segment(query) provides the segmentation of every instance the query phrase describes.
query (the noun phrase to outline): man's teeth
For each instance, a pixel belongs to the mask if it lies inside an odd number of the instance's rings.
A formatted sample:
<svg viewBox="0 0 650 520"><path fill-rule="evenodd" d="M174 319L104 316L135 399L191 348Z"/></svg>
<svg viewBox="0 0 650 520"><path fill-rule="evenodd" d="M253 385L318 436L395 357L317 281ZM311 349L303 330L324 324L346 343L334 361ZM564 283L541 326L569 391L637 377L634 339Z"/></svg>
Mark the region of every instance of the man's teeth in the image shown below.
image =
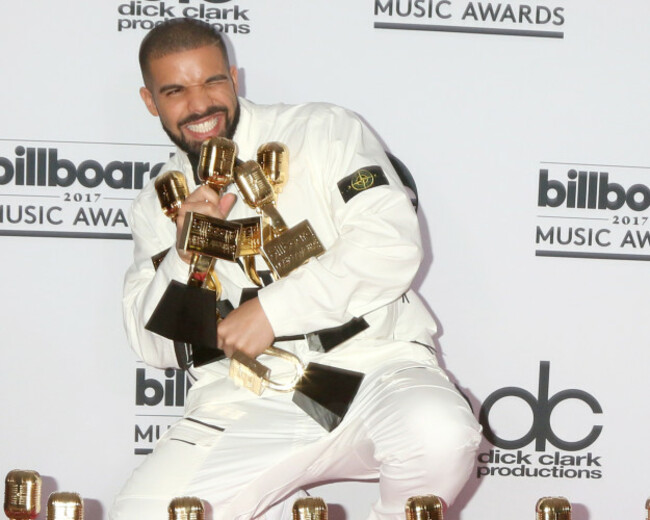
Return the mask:
<svg viewBox="0 0 650 520"><path fill-rule="evenodd" d="M217 125L218 120L217 116L204 122L196 124L190 124L186 126L190 131L198 133L206 133L210 131Z"/></svg>

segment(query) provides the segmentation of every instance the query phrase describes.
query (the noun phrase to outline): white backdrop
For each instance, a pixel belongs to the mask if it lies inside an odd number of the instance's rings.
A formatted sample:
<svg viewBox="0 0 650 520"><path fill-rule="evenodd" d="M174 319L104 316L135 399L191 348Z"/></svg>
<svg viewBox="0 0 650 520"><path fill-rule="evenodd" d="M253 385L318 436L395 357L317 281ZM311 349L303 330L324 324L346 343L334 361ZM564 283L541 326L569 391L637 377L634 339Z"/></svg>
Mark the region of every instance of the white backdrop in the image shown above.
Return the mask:
<svg viewBox="0 0 650 520"><path fill-rule="evenodd" d="M420 217L427 244L427 258L418 277L418 287L439 320L441 361L469 396L477 414L485 402L493 403L487 421L498 437L483 441L473 478L447 518L531 516L538 496L567 495L578 520L642 517L645 499L650 496L648 382L650 215L650 71L650 4L643 1L540 0L536 3L439 0L267 0L101 0L0 2L3 24L1 43L0 232L3 253L1 287L4 428L1 434L0 474L15 468L36 469L45 477L45 491L74 490L86 498L86 519L104 519L112 497L157 436L182 410L184 377L146 368L130 353L121 324L121 277L131 261L131 243L122 216L140 185L171 151L165 135L140 102L137 48L147 26L168 16L201 15L222 25L233 46L245 96L256 102L330 101L359 112L414 175L420 191ZM344 484L316 489L331 503L334 520L358 520L376 493L375 484ZM596 438L583 441L596 425L603 427Z"/></svg>

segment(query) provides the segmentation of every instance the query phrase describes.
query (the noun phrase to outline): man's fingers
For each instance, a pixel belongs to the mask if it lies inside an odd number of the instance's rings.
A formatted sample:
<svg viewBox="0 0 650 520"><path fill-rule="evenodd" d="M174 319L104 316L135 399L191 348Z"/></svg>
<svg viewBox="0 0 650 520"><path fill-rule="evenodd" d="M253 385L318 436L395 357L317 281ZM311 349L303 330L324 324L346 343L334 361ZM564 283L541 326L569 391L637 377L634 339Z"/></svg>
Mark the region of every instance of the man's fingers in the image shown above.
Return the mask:
<svg viewBox="0 0 650 520"><path fill-rule="evenodd" d="M219 204L219 195L211 188L205 185L201 185L195 190L185 199L184 203L203 202L209 202L215 205L215 206Z"/></svg>
<svg viewBox="0 0 650 520"><path fill-rule="evenodd" d="M232 193L227 193L222 196L219 202L219 209L223 215L222 219L226 217L229 213L234 205L237 199L236 195Z"/></svg>

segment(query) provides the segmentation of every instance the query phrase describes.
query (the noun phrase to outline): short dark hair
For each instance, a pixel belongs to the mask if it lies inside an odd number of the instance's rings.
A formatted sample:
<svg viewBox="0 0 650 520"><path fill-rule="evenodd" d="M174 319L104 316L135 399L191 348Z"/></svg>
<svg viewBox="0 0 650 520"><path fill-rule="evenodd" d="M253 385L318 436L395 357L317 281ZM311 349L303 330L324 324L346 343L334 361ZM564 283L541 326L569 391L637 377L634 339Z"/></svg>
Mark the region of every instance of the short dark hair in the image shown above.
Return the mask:
<svg viewBox="0 0 650 520"><path fill-rule="evenodd" d="M146 34L141 43L139 53L139 63L144 82L148 84L149 64L151 60L159 58L178 52L195 49L207 45L215 45L221 52L227 65L229 66L228 53L222 36L213 26L200 20L189 18L173 18L163 22L152 29Z"/></svg>

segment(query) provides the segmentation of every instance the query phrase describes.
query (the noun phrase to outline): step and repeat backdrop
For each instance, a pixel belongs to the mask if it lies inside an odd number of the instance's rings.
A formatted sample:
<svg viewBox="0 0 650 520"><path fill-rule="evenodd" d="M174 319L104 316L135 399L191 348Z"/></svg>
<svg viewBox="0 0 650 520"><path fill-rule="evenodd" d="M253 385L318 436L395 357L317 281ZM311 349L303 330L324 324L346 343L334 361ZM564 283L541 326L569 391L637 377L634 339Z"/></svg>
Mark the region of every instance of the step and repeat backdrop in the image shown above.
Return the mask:
<svg viewBox="0 0 650 520"><path fill-rule="evenodd" d="M643 518L645 500L650 494L649 394L650 290L650 3L643 1L544 0L499 2L491 0L101 0L38 0L15 2L0 2L3 29L0 35L2 82L0 101L0 188L2 407L0 470L37 469L44 477L44 491L77 491L85 497L88 520L105 519L112 497L169 425L181 415L188 384L182 371L149 369L132 355L124 334L121 313L122 278L133 254L127 217L132 198L157 173L172 150L157 120L149 115L139 97L138 45L145 32L163 19L185 16L207 20L226 34L240 75L243 95L258 103L322 101L343 105L362 115L391 151L408 166L418 184L426 256L416 284L439 322L439 359L468 397L486 432L471 480L447 518L532 518L537 497L560 494L572 500L575 519ZM315 489L331 503L334 519L359 520L377 495L377 483L343 483Z"/></svg>

